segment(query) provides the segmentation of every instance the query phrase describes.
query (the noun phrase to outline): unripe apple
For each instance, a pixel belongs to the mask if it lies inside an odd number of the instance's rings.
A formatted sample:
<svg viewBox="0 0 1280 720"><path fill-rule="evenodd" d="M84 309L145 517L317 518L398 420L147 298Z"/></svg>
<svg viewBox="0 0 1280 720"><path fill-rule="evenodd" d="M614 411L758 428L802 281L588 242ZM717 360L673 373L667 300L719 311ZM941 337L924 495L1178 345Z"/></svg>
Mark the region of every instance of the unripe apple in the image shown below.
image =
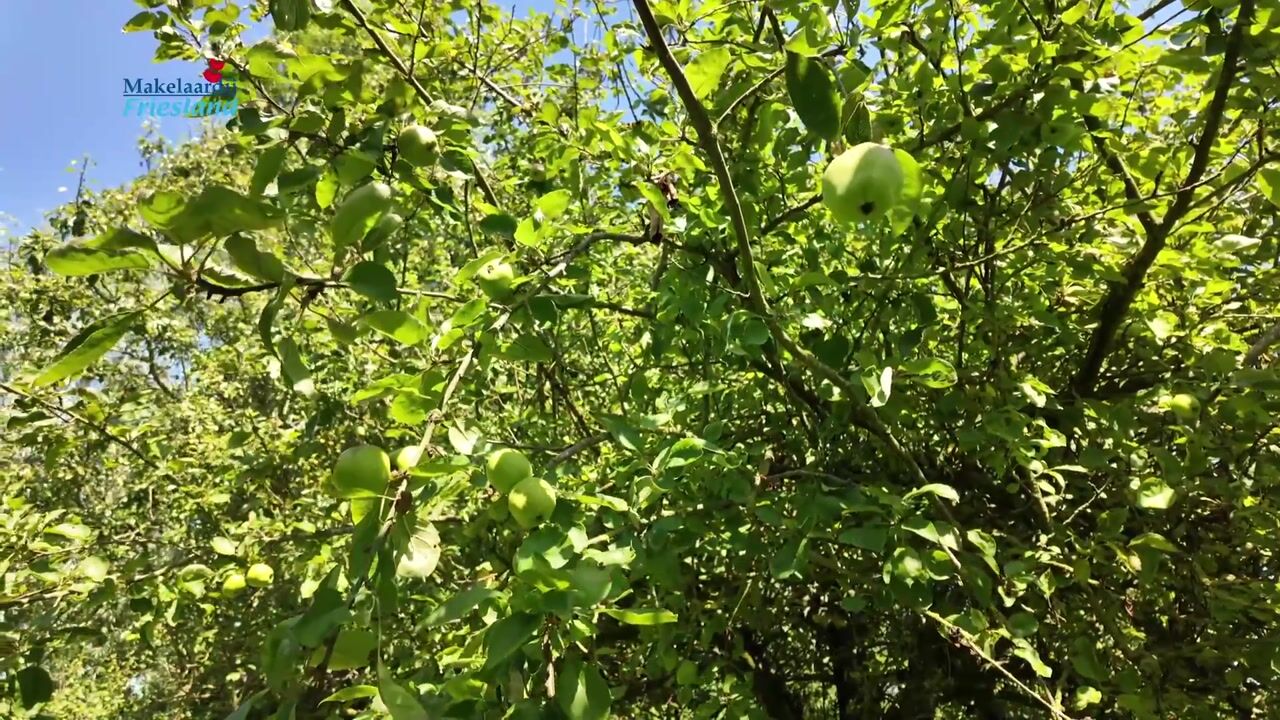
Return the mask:
<svg viewBox="0 0 1280 720"><path fill-rule="evenodd" d="M514 270L510 264L498 260L494 260L483 265L475 275L476 282L485 295L492 300L501 301L508 299L511 295L511 287L515 277Z"/></svg>
<svg viewBox="0 0 1280 720"><path fill-rule="evenodd" d="M246 588L246 578L244 574L236 572L227 576L224 580L222 586L222 592L224 596L232 597L241 593Z"/></svg>
<svg viewBox="0 0 1280 720"><path fill-rule="evenodd" d="M263 563L255 563L249 567L246 576L247 584L252 587L258 588L270 586L273 582L274 572L270 566Z"/></svg>
<svg viewBox="0 0 1280 720"><path fill-rule="evenodd" d="M339 497L348 498L380 496L386 492L387 487L391 480L390 458L381 448L371 445L359 445L346 449L337 460L331 478L332 487Z"/></svg>
<svg viewBox="0 0 1280 720"><path fill-rule="evenodd" d="M417 445L409 445L396 450L392 457L392 461L397 470L402 471L407 471L417 465L421 458L422 452L422 448Z"/></svg>
<svg viewBox="0 0 1280 720"><path fill-rule="evenodd" d="M346 248L360 241L366 233L391 206L392 190L387 184L375 180L349 192L335 212L331 226L332 239L336 248Z"/></svg>
<svg viewBox="0 0 1280 720"><path fill-rule="evenodd" d="M533 471L530 463L524 454L517 450L509 448L503 448L490 453L486 460L486 471L488 479L492 486L501 493L508 493L520 482L532 476Z"/></svg>
<svg viewBox="0 0 1280 720"><path fill-rule="evenodd" d="M436 135L431 129L420 125L412 125L405 128L399 135L397 145L400 156L415 167L422 167L434 164L438 158L438 143Z"/></svg>
<svg viewBox="0 0 1280 720"><path fill-rule="evenodd" d="M846 151L833 160L824 173L822 181L823 202L837 220L849 223L876 219L881 217L899 202L904 186L904 172L892 148L873 142L864 142Z"/></svg>
<svg viewBox="0 0 1280 720"><path fill-rule="evenodd" d="M1193 395L1185 393L1179 393L1168 398L1166 402L1166 407L1170 411L1182 422L1188 422L1197 418L1200 412L1200 401Z"/></svg>
<svg viewBox="0 0 1280 720"><path fill-rule="evenodd" d="M541 478L529 477L519 482L508 494L508 505L513 519L524 529L531 529L547 519L554 510L556 503L556 490L551 484Z"/></svg>

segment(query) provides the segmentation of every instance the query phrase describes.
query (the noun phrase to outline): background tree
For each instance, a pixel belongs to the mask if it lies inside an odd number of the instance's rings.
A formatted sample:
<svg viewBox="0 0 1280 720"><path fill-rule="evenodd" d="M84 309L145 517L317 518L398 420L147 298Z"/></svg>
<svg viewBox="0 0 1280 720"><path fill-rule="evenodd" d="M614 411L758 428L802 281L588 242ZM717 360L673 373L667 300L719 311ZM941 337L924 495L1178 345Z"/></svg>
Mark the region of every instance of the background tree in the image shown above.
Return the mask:
<svg viewBox="0 0 1280 720"><path fill-rule="evenodd" d="M225 59L243 109L224 129L176 150L151 145L152 171L128 188L84 197L7 251L0 347L4 429L0 679L10 714L67 717L768 717L773 718L1272 717L1277 673L1277 253L1280 159L1266 126L1279 96L1280 13L1249 0L1204 3L844 2L573 4L522 18L486 3L150 0L125 29L155 33L160 58ZM884 219L839 224L815 194L829 160L869 139L894 148L906 179L902 200ZM532 523L488 477L485 458L500 447L521 450L558 498L547 520ZM329 474L344 449L365 444L422 451L369 498ZM243 18L270 14L276 37L246 47Z"/></svg>

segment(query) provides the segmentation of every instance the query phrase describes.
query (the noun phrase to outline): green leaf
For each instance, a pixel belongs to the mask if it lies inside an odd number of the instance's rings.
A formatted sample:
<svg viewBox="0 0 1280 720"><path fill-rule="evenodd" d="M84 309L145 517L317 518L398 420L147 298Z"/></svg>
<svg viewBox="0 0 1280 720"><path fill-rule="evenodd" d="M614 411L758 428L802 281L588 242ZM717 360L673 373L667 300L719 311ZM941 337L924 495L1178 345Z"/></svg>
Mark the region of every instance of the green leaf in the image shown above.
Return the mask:
<svg viewBox="0 0 1280 720"><path fill-rule="evenodd" d="M569 190L561 189L546 194L539 198L536 204L537 209L542 215L544 220L553 220L559 217L564 213L572 199L572 195Z"/></svg>
<svg viewBox="0 0 1280 720"><path fill-rule="evenodd" d="M272 253L260 251L252 239L240 234L233 234L224 243L224 247L236 268L252 277L269 282L281 282L285 274L283 262Z"/></svg>
<svg viewBox="0 0 1280 720"><path fill-rule="evenodd" d="M893 374L892 366L886 366L878 374L873 368L869 368L861 374L860 378L869 398L869 404L873 407L881 407L887 403L891 393Z"/></svg>
<svg viewBox="0 0 1280 720"><path fill-rule="evenodd" d="M360 242L390 208L392 203L392 189L387 185L377 181L372 181L350 191L336 209L330 223L330 233L333 244L335 262L341 259L348 248Z"/></svg>
<svg viewBox="0 0 1280 720"><path fill-rule="evenodd" d="M155 30L162 28L167 24L168 17L166 13L157 11L157 12L142 11L130 18L125 24L122 29L123 32L128 33Z"/></svg>
<svg viewBox="0 0 1280 720"><path fill-rule="evenodd" d="M94 535L92 529L85 525L77 523L70 523L64 522L51 527L45 528L43 532L47 534L59 536L78 542L83 542L91 538Z"/></svg>
<svg viewBox="0 0 1280 720"><path fill-rule="evenodd" d="M934 523L921 516L914 516L903 521L900 527L929 541L953 550L958 550L958 543L953 532L946 530L940 533Z"/></svg>
<svg viewBox="0 0 1280 720"><path fill-rule="evenodd" d="M1096 688L1089 686L1081 686L1076 689L1075 696L1073 702L1073 708L1077 710L1082 710L1091 705L1100 703L1103 698L1102 693Z"/></svg>
<svg viewBox="0 0 1280 720"><path fill-rule="evenodd" d="M542 223L534 218L525 218L518 224L513 237L519 244L531 247L541 247L543 238L542 227Z"/></svg>
<svg viewBox="0 0 1280 720"><path fill-rule="evenodd" d="M49 674L41 667L33 665L19 670L16 675L22 706L28 709L32 708L39 704L47 702L52 698L54 687L53 681Z"/></svg>
<svg viewBox="0 0 1280 720"><path fill-rule="evenodd" d="M1061 14L1060 18L1063 23L1069 25L1074 25L1086 17L1090 10L1091 4L1088 0L1079 0L1076 4L1069 8Z"/></svg>
<svg viewBox="0 0 1280 720"><path fill-rule="evenodd" d="M602 609L603 613L612 617L625 624L643 626L648 626L672 623L676 622L678 618L675 613L661 609L611 609Z"/></svg>
<svg viewBox="0 0 1280 720"><path fill-rule="evenodd" d="M149 269L152 264L148 255L134 250L118 249L97 249L78 244L65 244L50 251L45 258L46 265L55 273L65 276L83 276L115 270L136 269Z"/></svg>
<svg viewBox="0 0 1280 720"><path fill-rule="evenodd" d="M957 381L957 374L953 366L945 360L938 358L921 358L908 362L899 368L900 373L905 373L915 382L930 388L943 388L953 386Z"/></svg>
<svg viewBox="0 0 1280 720"><path fill-rule="evenodd" d="M1129 542L1129 547L1144 547L1168 553L1173 553L1178 552L1178 548L1171 542L1161 534L1152 532L1148 532L1138 535Z"/></svg>
<svg viewBox="0 0 1280 720"><path fill-rule="evenodd" d="M430 720L430 716L420 703L417 695L396 681L385 668L379 668L379 696L393 720Z"/></svg>
<svg viewBox="0 0 1280 720"><path fill-rule="evenodd" d="M685 75L695 95L701 100L712 94L720 85L722 77L732 57L729 50L724 47L715 47L699 53L685 68Z"/></svg>
<svg viewBox="0 0 1280 720"><path fill-rule="evenodd" d="M888 534L888 528L881 526L868 526L857 528L852 528L841 533L838 537L839 542L863 548L877 553L882 552L885 546Z"/></svg>
<svg viewBox="0 0 1280 720"><path fill-rule="evenodd" d="M315 392L315 387L310 372L301 357L299 349L293 339L285 337L279 342L280 359L285 376L293 390L304 396L312 396Z"/></svg>
<svg viewBox="0 0 1280 720"><path fill-rule="evenodd" d="M393 302L399 296L396 279L393 273L382 264L371 261L363 261L352 267L345 276L344 280L353 290L373 300L388 303Z"/></svg>
<svg viewBox="0 0 1280 720"><path fill-rule="evenodd" d="M485 216L479 223L480 229L487 233L509 238L513 238L518 226L518 221L511 215L504 213L498 213Z"/></svg>
<svg viewBox="0 0 1280 720"><path fill-rule="evenodd" d="M1039 624L1035 616L1026 612L1018 612L1009 616L1008 621L1008 628L1012 635L1019 638L1028 637L1035 634L1038 630Z"/></svg>
<svg viewBox="0 0 1280 720"><path fill-rule="evenodd" d="M424 626L432 627L456 621L466 616L483 602L501 597L501 593L481 585L475 585L453 595L450 599L433 609L424 620Z"/></svg>
<svg viewBox="0 0 1280 720"><path fill-rule="evenodd" d="M226 716L225 720L248 720L256 704L266 693L266 691L261 691L253 695L248 698L243 702L231 713Z"/></svg>
<svg viewBox="0 0 1280 720"><path fill-rule="evenodd" d="M294 31L304 29L309 21L310 17L310 0L270 0L269 5L272 21L277 29L285 31Z"/></svg>
<svg viewBox="0 0 1280 720"><path fill-rule="evenodd" d="M1052 677L1052 670L1043 662L1035 648L1027 641L1023 639L1014 639L1015 648L1012 652L1016 656L1024 660L1031 666L1033 670L1039 677L1046 678Z"/></svg>
<svg viewBox="0 0 1280 720"><path fill-rule="evenodd" d="M1106 682L1109 678L1107 673L1096 652L1095 640L1090 637L1078 637L1073 640L1070 661L1076 672L1088 679L1099 682Z"/></svg>
<svg viewBox="0 0 1280 720"><path fill-rule="evenodd" d="M141 234L126 227L118 227L109 230L88 241L83 242L84 247L110 250L133 249L139 249L146 250L153 254L159 254L159 250L155 242L151 237Z"/></svg>
<svg viewBox="0 0 1280 720"><path fill-rule="evenodd" d="M584 664L579 658L572 658L564 663L556 678L556 702L569 720L604 720L608 717L612 698L607 684L595 666Z"/></svg>
<svg viewBox="0 0 1280 720"><path fill-rule="evenodd" d="M1232 254L1258 246L1262 242L1260 239L1236 234L1226 234L1213 242L1213 247L1220 252Z"/></svg>
<svg viewBox="0 0 1280 720"><path fill-rule="evenodd" d="M1270 201L1275 207L1280 207L1280 169L1276 168L1262 168L1258 172L1255 178L1260 193Z"/></svg>
<svg viewBox="0 0 1280 720"><path fill-rule="evenodd" d="M221 536L217 536L212 539L211 544L212 549L218 554L228 556L235 556L238 554L237 545L231 539Z"/></svg>
<svg viewBox="0 0 1280 720"><path fill-rule="evenodd" d="M101 557L95 556L89 556L82 560L78 566L77 571L80 575L96 582L101 582L108 576L110 569L110 563Z"/></svg>
<svg viewBox="0 0 1280 720"><path fill-rule="evenodd" d="M622 447L638 454L643 452L644 446L644 441L638 430L628 423L624 418L612 416L605 416L600 419L618 444Z"/></svg>
<svg viewBox="0 0 1280 720"><path fill-rule="evenodd" d="M429 331L414 317L402 311L394 310L381 310L363 315L359 321L374 330L405 345L416 345L422 342L429 336Z"/></svg>
<svg viewBox="0 0 1280 720"><path fill-rule="evenodd" d="M318 647L339 627L352 615L348 609L343 595L334 588L336 574L331 572L312 597L310 606L302 617L291 626L290 634L302 647L311 648Z"/></svg>
<svg viewBox="0 0 1280 720"><path fill-rule="evenodd" d="M550 362L554 357L553 351L543 340L533 333L525 333L518 336L509 344L503 347L501 355L508 360L541 363Z"/></svg>
<svg viewBox="0 0 1280 720"><path fill-rule="evenodd" d="M543 622L540 616L529 613L515 613L490 625L485 634L484 642L486 657L484 668L488 669L498 666L530 640Z"/></svg>
<svg viewBox="0 0 1280 720"><path fill-rule="evenodd" d="M320 176L315 185L314 194L317 204L322 209L327 209L331 207L336 196L339 185L339 180L335 171L330 167Z"/></svg>
<svg viewBox="0 0 1280 720"><path fill-rule="evenodd" d="M842 110L845 117L843 135L848 145L854 145L872 140L873 136L873 125L870 110L860 94L846 98Z"/></svg>
<svg viewBox="0 0 1280 720"><path fill-rule="evenodd" d="M272 353L276 353L272 330L275 318L296 282L293 275L286 275L272 299L265 303L259 317L257 325L259 336L267 350Z"/></svg>
<svg viewBox="0 0 1280 720"><path fill-rule="evenodd" d="M342 629L334 641L334 648L326 669L330 672L353 669L368 665L370 655L378 645L377 635L369 630L359 629Z"/></svg>
<svg viewBox="0 0 1280 720"><path fill-rule="evenodd" d="M956 490L948 485L940 483L931 483L914 490L906 494L903 498L904 501L924 494L930 494L956 502L959 502L959 496Z"/></svg>
<svg viewBox="0 0 1280 720"><path fill-rule="evenodd" d="M770 561L770 572L775 579L784 580L800 576L807 562L807 538L793 538L785 543L773 556Z"/></svg>
<svg viewBox="0 0 1280 720"><path fill-rule="evenodd" d="M108 352L128 333L141 313L137 312L129 312L103 318L87 326L75 336L61 349L53 362L41 370L32 380L33 384L39 386L48 385L70 377L77 376Z"/></svg>
<svg viewBox="0 0 1280 720"><path fill-rule="evenodd" d="M275 180L279 173L286 157L288 146L283 144L279 144L265 149L259 157L254 169L250 184L251 193L255 196L261 196L269 185Z"/></svg>
<svg viewBox="0 0 1280 720"><path fill-rule="evenodd" d="M1176 496L1175 490L1167 485L1163 479L1157 477L1145 478L1141 483L1137 491L1137 503L1139 507L1146 509L1156 509L1163 510L1169 508Z"/></svg>
<svg viewBox="0 0 1280 720"><path fill-rule="evenodd" d="M593 607L604 601L607 597L612 587L612 577L609 571L588 561L575 566L570 574L570 581L573 587L576 604L581 607Z"/></svg>
<svg viewBox="0 0 1280 720"><path fill-rule="evenodd" d="M834 81L829 70L821 60L787 51L785 74L788 95L797 113L807 129L816 136L827 140L834 140L840 132L841 102Z"/></svg>
<svg viewBox="0 0 1280 720"><path fill-rule="evenodd" d="M441 554L440 539L439 534L430 523L417 530L410 539L406 550L399 560L396 569L396 574L400 577L423 578L430 576L436 568Z"/></svg>
<svg viewBox="0 0 1280 720"><path fill-rule="evenodd" d="M182 195L171 191L161 191L153 194L139 204L139 212L148 223L160 229L167 229L173 225L186 208L186 202Z"/></svg>
<svg viewBox="0 0 1280 720"><path fill-rule="evenodd" d="M228 187L213 185L205 188L197 198L187 205L179 219L185 239L210 234L219 237L224 237L236 232L265 230L276 227L281 223L283 215L277 208L262 201L247 197Z"/></svg>
<svg viewBox="0 0 1280 720"><path fill-rule="evenodd" d="M354 685L335 692L321 700L321 704L332 702L346 702L352 700L374 697L379 694L378 688L371 685Z"/></svg>

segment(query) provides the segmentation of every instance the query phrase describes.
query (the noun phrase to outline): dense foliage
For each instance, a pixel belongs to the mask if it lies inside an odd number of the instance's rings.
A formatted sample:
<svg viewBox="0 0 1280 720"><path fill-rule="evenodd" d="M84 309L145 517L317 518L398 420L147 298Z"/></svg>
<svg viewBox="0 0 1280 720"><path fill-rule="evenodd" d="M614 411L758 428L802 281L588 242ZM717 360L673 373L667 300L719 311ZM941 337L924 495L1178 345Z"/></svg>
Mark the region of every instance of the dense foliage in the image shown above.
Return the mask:
<svg viewBox="0 0 1280 720"><path fill-rule="evenodd" d="M1280 8L1255 0L1124 4L1107 0L948 0L577 3L544 14L477 1L369 0L141 0L125 30L155 33L158 58L225 61L241 110L198 143L144 145L149 172L128 188L84 195L6 249L0 289L0 716L76 718L1084 718L1279 717L1280 394L1280 151L1267 129L1280 101ZM866 140L893 147L905 186L888 216L838 223L816 193L829 161ZM333 465L348 447L423 450L368 493ZM490 480L485 460L498 448L520 449L557 496L548 518L541 489ZM246 47L245 22L266 18L275 36Z"/></svg>

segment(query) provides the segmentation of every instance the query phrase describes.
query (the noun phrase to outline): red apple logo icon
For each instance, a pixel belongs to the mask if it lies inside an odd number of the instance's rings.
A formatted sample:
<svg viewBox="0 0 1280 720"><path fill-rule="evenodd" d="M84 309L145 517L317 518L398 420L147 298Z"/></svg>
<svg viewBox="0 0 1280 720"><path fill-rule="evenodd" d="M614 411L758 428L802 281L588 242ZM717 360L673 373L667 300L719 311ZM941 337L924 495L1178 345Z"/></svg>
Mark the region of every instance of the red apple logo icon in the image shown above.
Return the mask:
<svg viewBox="0 0 1280 720"><path fill-rule="evenodd" d="M207 59L208 67L203 73L203 76L209 83L216 84L221 82L222 78L221 70L225 67L225 61L213 59Z"/></svg>

